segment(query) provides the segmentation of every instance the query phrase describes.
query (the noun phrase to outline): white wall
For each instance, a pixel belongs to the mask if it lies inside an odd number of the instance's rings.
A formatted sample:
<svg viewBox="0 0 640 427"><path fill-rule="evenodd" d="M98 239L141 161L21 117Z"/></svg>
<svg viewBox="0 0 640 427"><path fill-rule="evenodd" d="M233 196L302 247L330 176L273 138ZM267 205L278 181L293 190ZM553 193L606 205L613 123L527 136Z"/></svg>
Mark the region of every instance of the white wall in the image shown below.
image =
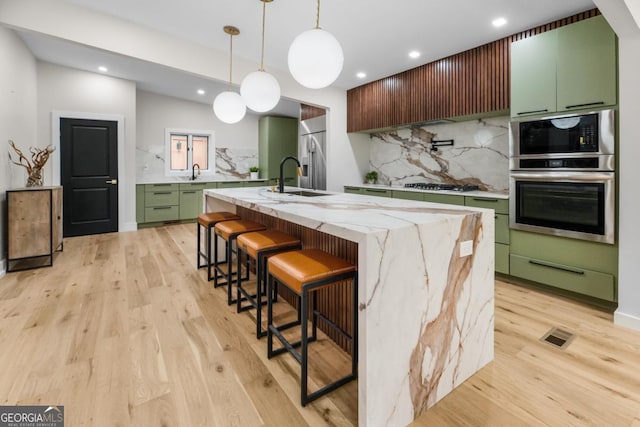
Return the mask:
<svg viewBox="0 0 640 427"><path fill-rule="evenodd" d="M640 211L640 198L636 189L640 181L640 169L637 164L640 157L640 133L637 126L640 110L640 24L634 20L633 13L625 2L608 0L595 0L596 4L619 37L618 51L619 67L619 132L620 140L618 156L619 160L619 262L618 295L619 305L614 317L614 323L640 330L640 267L638 260L638 244L640 240L640 223L637 216Z"/></svg>
<svg viewBox="0 0 640 427"><path fill-rule="evenodd" d="M228 56L227 45L220 50L209 49L203 46L180 40L159 32L137 26L125 21L75 6L66 2L47 0L0 0L0 21L17 28L34 31L119 54L130 56L205 77L223 81L228 80ZM364 153L363 137L350 140L346 132L346 91L333 88L318 90L307 89L298 84L285 70L269 70L279 81L283 96L311 105L322 106L328 109L327 120L327 186L329 190L341 190L344 183L358 182L364 172L360 167L356 153ZM234 81L255 70L258 63L234 58Z"/></svg>
<svg viewBox="0 0 640 427"><path fill-rule="evenodd" d="M124 157L123 164L119 164L118 176L119 206L119 230L123 231L136 229L135 214L135 152L136 130L136 87L134 82L114 78L100 74L81 71L44 62L38 62L37 131L39 145L44 146L52 143L52 112L68 112L77 117L77 113L92 115L105 115L124 116L124 153L119 153L119 157ZM55 163L59 166L60 159L59 150L56 150L48 163L44 174L45 184L59 182L59 177L52 176Z"/></svg>
<svg viewBox="0 0 640 427"><path fill-rule="evenodd" d="M257 155L258 147L258 115L248 114L239 122L232 125L223 123L216 118L211 105L187 101L175 98L137 90L137 123L136 156L137 182L154 182L168 180L164 175L164 162L157 157L164 157L165 128L214 130L214 143L216 148L248 149Z"/></svg>
<svg viewBox="0 0 640 427"><path fill-rule="evenodd" d="M0 277L4 274L6 266L6 255L5 251L6 239L5 217L6 211L6 190L25 186L27 175L25 169L10 163L7 153L12 150L8 145L7 141L11 138L23 152L27 152L30 146L37 146L36 119L37 91L36 60L24 44L13 31L0 26L0 50L1 54L0 79L0 228Z"/></svg>

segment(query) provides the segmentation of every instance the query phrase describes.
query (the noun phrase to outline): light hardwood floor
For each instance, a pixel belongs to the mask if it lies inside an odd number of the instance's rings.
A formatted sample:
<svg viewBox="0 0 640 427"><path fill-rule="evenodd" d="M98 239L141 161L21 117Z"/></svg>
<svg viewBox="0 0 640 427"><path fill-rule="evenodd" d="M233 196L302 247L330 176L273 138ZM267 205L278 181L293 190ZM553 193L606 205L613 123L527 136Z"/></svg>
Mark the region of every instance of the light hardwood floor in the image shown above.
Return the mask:
<svg viewBox="0 0 640 427"><path fill-rule="evenodd" d="M64 404L67 426L253 426L357 425L357 385L355 381L302 409L299 404L299 367L288 354L267 361L265 340L255 340L252 312L238 313L227 305L224 289L213 289L204 272L195 270L195 224L145 229L140 231L65 239L65 251L55 257L54 267L9 274L0 281L0 405L29 404ZM579 425L640 427L640 333L613 326L611 316L583 305L497 281L496 286L496 359L417 420L419 426L458 426ZM312 374L320 382L340 370L349 360L327 340L320 340L313 355L320 369ZM538 341L554 325L578 334L565 352Z"/></svg>

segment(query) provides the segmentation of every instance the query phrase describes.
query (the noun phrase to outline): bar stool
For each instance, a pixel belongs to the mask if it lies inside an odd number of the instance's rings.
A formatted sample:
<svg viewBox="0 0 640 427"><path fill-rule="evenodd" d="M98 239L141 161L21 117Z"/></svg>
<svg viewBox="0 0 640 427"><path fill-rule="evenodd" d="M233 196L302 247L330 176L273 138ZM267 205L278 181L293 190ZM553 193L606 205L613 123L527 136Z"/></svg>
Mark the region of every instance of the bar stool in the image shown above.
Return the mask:
<svg viewBox="0 0 640 427"><path fill-rule="evenodd" d="M252 220L234 220L219 222L214 226L214 234L225 241L226 261L227 269L226 274L222 268L223 262L214 264L214 287L227 285L228 306L236 302L232 297L233 274L240 275L240 270L233 272L232 269L233 244L239 235L249 232L266 230L265 226ZM217 259L218 255L218 239L215 239L214 246L214 258ZM225 276L226 281L223 283L218 283L218 274Z"/></svg>
<svg viewBox="0 0 640 427"><path fill-rule="evenodd" d="M239 215L229 212L221 211L219 212L208 212L199 214L197 220L197 269L207 267L207 277L209 281L212 280L211 271L211 230L218 222L230 220L237 220L241 219ZM201 252L201 233L200 226L206 228L207 235L206 239L207 245L206 253ZM207 261L206 265L201 265L200 261L203 257ZM213 264L217 264L218 261L216 257Z"/></svg>
<svg viewBox="0 0 640 427"><path fill-rule="evenodd" d="M251 295L242 285L243 278L239 274L237 277L237 313L256 308L256 336L258 339L266 335L266 330L262 330L262 306L267 302L262 300L266 287L266 261L270 256L284 251L297 250L301 249L302 245L300 239L277 230L266 230L262 231L244 233L237 238L237 267L236 271L240 272L242 257L243 254L255 260L256 266L256 291L255 295ZM242 306L242 300L249 302L249 305Z"/></svg>
<svg viewBox="0 0 640 427"><path fill-rule="evenodd" d="M357 315L357 271L355 266L342 259L317 249L306 249L306 250L286 252L270 256L267 262L268 269L267 284L267 312L268 320L267 335L268 339L267 348L268 358L289 351L301 365L301 402L302 406L332 391L357 377L357 342L358 338ZM351 373L309 394L307 390L308 374L308 344L317 338L317 317L325 319L327 323L351 342ZM321 313L316 310L317 290L352 278L352 296L353 300L352 317L353 331L350 335ZM279 326L273 325L273 300L272 291L274 279L297 294L299 304L298 321ZM282 331L298 324L301 326L301 341L291 343L282 335ZM308 298L312 294L311 304L312 336L308 338ZM274 334L284 347L279 349L273 350L273 338ZM300 354L294 347L301 347Z"/></svg>

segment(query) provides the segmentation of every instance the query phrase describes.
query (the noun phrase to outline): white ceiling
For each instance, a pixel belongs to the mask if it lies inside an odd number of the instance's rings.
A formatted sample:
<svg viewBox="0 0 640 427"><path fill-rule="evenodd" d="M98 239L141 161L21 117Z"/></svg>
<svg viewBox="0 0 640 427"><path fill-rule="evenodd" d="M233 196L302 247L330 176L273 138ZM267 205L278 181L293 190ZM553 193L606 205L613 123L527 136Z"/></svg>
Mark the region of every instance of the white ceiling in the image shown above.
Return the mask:
<svg viewBox="0 0 640 427"><path fill-rule="evenodd" d="M343 71L334 86L349 89L503 37L544 23L595 7L591 0L394 0L322 0L320 12L320 26L334 35L343 46L345 61ZM259 0L109 0L65 0L70 3L95 10L199 44L227 52L229 38L222 30L223 25L235 25L242 33L234 39L234 56L258 62L260 57L260 40L263 3ZM96 61L109 54L117 64L121 77L137 81L142 89L201 102L211 102L193 94L193 87L198 85L217 93L224 88L215 82L154 65L39 35L25 33L21 35L39 59L74 67L94 71ZM287 70L287 54L289 45L298 34L315 26L317 0L275 0L266 6L265 69ZM490 21L502 16L509 22L501 28L494 28ZM298 105L283 99L279 108L286 110ZM407 53L413 49L422 53L418 59L410 59ZM354 75L361 70L368 76L361 81Z"/></svg>

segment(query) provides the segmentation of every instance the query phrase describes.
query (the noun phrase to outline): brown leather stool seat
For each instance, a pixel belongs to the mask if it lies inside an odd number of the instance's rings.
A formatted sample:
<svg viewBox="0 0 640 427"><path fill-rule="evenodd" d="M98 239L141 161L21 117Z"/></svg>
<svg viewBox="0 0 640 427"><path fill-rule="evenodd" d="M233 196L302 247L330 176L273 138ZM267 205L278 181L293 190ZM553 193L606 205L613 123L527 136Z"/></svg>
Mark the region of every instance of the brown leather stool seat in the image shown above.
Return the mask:
<svg viewBox="0 0 640 427"><path fill-rule="evenodd" d="M267 347L268 358L286 352L290 352L301 365L301 402L302 406L349 382L357 377L358 314L357 305L357 270L355 266L338 257L317 249L305 249L307 250L285 252L269 257L267 263L267 311L268 321L267 334L268 338ZM317 317L325 319L327 324L337 330L350 341L352 366L351 373L311 393L307 391L308 375L308 345L317 339ZM317 310L317 290L352 279L352 330L350 334L343 330ZM275 281L285 286L298 295L299 299L298 320L284 325L273 325L273 287ZM282 331L297 325L301 325L301 338L299 342L291 343L283 336ZM311 294L311 305L312 335L308 338L308 307ZM273 350L273 336L277 337L284 347ZM295 348L301 346L300 354Z"/></svg>
<svg viewBox="0 0 640 427"><path fill-rule="evenodd" d="M280 231L276 230L266 230L262 231L244 233L237 238L237 267L236 271L240 271L242 256L244 254L256 261L256 291L255 295L251 295L246 289L242 287L242 277L238 275L237 284L237 313L254 308L256 309L256 336L258 339L266 335L266 330L262 330L262 305L267 303L261 299L266 290L266 260L271 256L278 253L299 249L302 247L300 239ZM242 306L242 301L248 301L250 305Z"/></svg>
<svg viewBox="0 0 640 427"><path fill-rule="evenodd" d="M218 222L214 227L214 232L216 236L222 238L225 242L227 268L226 273L221 267L222 262L214 265L214 274L213 278L215 287L227 285L228 306L236 302L232 297L233 275L240 275L240 270L232 271L233 244L239 235L249 232L265 230L266 226L253 221L240 219ZM214 258L217 259L218 255L218 239L215 239L214 246ZM226 281L222 283L218 283L218 276L219 274L225 277ZM247 280L249 272L247 268Z"/></svg>
<svg viewBox="0 0 640 427"><path fill-rule="evenodd" d="M221 211L219 212L208 212L199 214L197 220L197 269L207 267L207 276L208 280L212 280L211 269L212 262L211 259L211 230L218 222L229 220L237 220L242 219L236 214L231 212ZM201 251L201 226L206 228L207 235L206 238L206 253ZM201 261L202 257L206 260L206 264L201 265ZM213 260L213 264L217 264L217 258ZM225 260L220 262L227 262Z"/></svg>

